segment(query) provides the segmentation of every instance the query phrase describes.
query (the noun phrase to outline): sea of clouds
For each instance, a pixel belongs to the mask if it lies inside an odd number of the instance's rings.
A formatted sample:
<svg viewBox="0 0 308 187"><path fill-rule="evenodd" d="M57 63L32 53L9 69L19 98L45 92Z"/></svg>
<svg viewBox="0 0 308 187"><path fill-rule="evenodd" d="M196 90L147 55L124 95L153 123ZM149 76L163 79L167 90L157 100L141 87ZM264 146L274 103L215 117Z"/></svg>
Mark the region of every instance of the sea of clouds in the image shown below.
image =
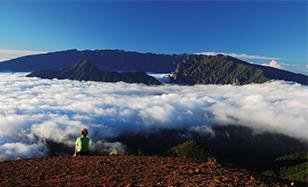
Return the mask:
<svg viewBox="0 0 308 187"><path fill-rule="evenodd" d="M276 81L263 84L252 84L243 86L221 85L207 85L185 86L172 85L154 86L147 86L139 84L89 82L83 82L67 80L53 80L25 77L26 73L0 73L0 160L43 156L48 154L48 149L45 142L48 140L72 146L81 129L87 127L90 131L90 136L94 142L91 148L113 150L122 146L119 142L109 143L103 140L115 137L123 133L145 133L156 129L167 128L186 128L201 132L209 130L211 125L237 124L251 127L259 131L279 132L296 138L307 139L308 135L308 87L281 81Z"/></svg>

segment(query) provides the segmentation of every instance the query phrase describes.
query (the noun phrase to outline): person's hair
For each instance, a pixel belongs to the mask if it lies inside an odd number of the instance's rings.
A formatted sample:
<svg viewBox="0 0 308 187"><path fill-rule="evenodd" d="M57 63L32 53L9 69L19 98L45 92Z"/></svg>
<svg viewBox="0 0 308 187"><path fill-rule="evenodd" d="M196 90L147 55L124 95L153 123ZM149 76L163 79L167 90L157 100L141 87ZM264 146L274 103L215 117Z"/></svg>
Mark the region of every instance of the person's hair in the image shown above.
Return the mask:
<svg viewBox="0 0 308 187"><path fill-rule="evenodd" d="M85 127L81 132L81 135L86 136L88 135L88 131Z"/></svg>

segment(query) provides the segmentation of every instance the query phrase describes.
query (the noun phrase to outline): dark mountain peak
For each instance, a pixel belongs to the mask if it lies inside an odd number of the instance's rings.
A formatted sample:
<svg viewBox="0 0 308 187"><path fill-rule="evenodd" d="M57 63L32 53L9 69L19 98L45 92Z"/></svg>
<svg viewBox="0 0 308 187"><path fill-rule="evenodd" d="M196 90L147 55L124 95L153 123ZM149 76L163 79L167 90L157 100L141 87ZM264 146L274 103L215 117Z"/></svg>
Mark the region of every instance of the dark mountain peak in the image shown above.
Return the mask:
<svg viewBox="0 0 308 187"><path fill-rule="evenodd" d="M87 80L85 81L91 80L96 81L100 80L100 70L95 67L92 63L86 60L80 60L79 62L67 68L61 69L58 75L58 78L63 78L63 79L67 78L75 80Z"/></svg>
<svg viewBox="0 0 308 187"><path fill-rule="evenodd" d="M79 70L77 69L81 70L79 69L88 70L93 70L97 69L95 65L89 61L87 60L79 60L77 63L72 66L71 65L71 69L75 69Z"/></svg>
<svg viewBox="0 0 308 187"><path fill-rule="evenodd" d="M68 52L79 52L79 50L77 49L69 49L62 51L65 52L65 51Z"/></svg>
<svg viewBox="0 0 308 187"><path fill-rule="evenodd" d="M218 54L213 57L221 58L225 58L226 56L222 54Z"/></svg>

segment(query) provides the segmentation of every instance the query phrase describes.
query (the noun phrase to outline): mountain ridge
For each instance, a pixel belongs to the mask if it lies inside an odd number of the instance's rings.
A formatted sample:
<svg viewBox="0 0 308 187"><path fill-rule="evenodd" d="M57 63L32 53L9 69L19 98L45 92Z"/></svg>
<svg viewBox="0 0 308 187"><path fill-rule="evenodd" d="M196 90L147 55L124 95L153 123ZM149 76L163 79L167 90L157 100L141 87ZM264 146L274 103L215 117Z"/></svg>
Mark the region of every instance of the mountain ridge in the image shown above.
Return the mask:
<svg viewBox="0 0 308 187"><path fill-rule="evenodd" d="M90 62L86 60L83 60L71 66L57 70L43 70L35 71L27 75L27 77L36 77L50 79L56 78L59 79L66 79L84 81L89 81L112 82L120 82L120 81L128 83L142 83L148 85L162 85L158 80L151 76L150 76L143 72L122 72L124 73L115 72L100 70L97 68Z"/></svg>
<svg viewBox="0 0 308 187"><path fill-rule="evenodd" d="M201 74L193 78L198 80L188 82L191 84L237 84L262 83L271 80L280 80L291 81L306 85L308 85L308 76L301 74L266 66L256 64L252 64L236 58L219 54L215 56L210 56L194 54L166 54L144 53L120 50L87 50L79 51L75 49L73 50L59 51L50 53L26 56L10 60L0 63L0 70L19 71L34 71L48 69L55 70L73 65L76 62L83 59L91 61L94 65L100 69L108 71L137 72L136 71L163 73L175 73L179 65L186 66L187 70L194 67L188 65L191 63L199 63L200 72L208 72L206 76ZM204 66L203 63L212 59L216 59L217 64L209 63L213 66ZM240 66L246 70L242 76L240 71L236 71L242 68L234 70L234 66ZM185 80L182 81L173 80L174 83L182 84L186 84ZM211 78L215 80L208 80L210 79L209 75L216 74L220 76ZM220 64L226 62L233 63L229 66L225 66ZM227 75L226 73L235 71L231 74ZM244 76L253 76L248 78Z"/></svg>
<svg viewBox="0 0 308 187"><path fill-rule="evenodd" d="M69 66L74 64L78 61L86 59L90 61L100 69L112 71L139 71L152 72L165 73L172 72L175 66L172 55L159 54L149 53L141 53L130 51L126 51L117 49L111 50L112 49L98 50L84 50L80 51L75 49L69 49L71 50L66 50L26 56L13 59L0 63L0 70L21 71L25 72L30 71L42 70L47 69L51 69L55 70Z"/></svg>
<svg viewBox="0 0 308 187"><path fill-rule="evenodd" d="M231 84L240 85L254 83L262 83L266 82L270 80L280 80L291 81L299 83L304 85L308 85L308 76L297 74L283 70L260 65L254 64L249 63L235 58L230 56L217 55L215 56L210 56L206 59L202 59L198 61L195 60L187 62L182 62L178 64L175 71L171 76L171 82L179 84L186 84L190 85L197 84Z"/></svg>

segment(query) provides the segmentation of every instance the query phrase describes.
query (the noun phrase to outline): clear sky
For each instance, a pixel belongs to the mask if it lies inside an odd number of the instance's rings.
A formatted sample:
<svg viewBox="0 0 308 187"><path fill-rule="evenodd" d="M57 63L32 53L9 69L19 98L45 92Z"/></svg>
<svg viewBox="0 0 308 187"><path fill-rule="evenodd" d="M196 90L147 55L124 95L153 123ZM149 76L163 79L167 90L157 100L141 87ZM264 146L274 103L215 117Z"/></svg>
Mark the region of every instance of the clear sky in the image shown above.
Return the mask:
<svg viewBox="0 0 308 187"><path fill-rule="evenodd" d="M54 2L19 2L0 1L0 59L9 57L8 52L13 53L37 51L54 51L66 49L120 49L144 52L165 53L190 53L209 52L232 53L238 57L251 62L262 63L267 63L273 59L287 69L308 74L307 45L308 41L307 30L308 24L307 1L258 1L254 2L240 1L223 1L213 2L209 1L197 2L106 2L98 1L84 2L80 1Z"/></svg>

